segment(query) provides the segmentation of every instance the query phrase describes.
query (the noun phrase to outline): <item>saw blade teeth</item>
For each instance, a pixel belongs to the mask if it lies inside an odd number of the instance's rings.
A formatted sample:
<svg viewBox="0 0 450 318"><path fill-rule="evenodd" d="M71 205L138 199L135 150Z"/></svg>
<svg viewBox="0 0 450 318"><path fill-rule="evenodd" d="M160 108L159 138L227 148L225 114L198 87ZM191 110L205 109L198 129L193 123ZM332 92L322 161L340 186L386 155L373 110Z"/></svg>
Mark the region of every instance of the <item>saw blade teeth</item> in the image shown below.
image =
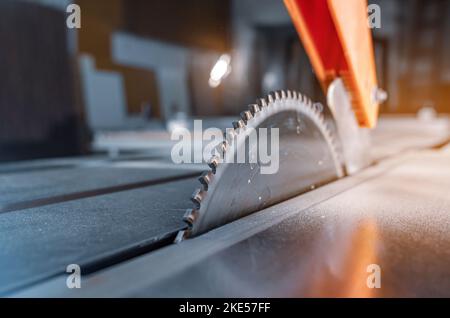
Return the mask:
<svg viewBox="0 0 450 318"><path fill-rule="evenodd" d="M206 192L201 189L197 189L192 195L191 197L191 201L193 202L196 209L200 209L201 203L206 193Z"/></svg>
<svg viewBox="0 0 450 318"><path fill-rule="evenodd" d="M270 92L267 96L268 105L269 105L275 102L275 94L274 92Z"/></svg>
<svg viewBox="0 0 450 318"><path fill-rule="evenodd" d="M233 144L236 138L237 134L235 130L233 129L227 129L225 133L224 134L224 140L226 140L227 141L229 145Z"/></svg>
<svg viewBox="0 0 450 318"><path fill-rule="evenodd" d="M260 108L261 110L267 107L268 106L267 101L265 98L261 98L257 100L257 104Z"/></svg>
<svg viewBox="0 0 450 318"><path fill-rule="evenodd" d="M248 106L249 110L254 117L259 111L260 113L260 107L256 104L252 104Z"/></svg>
<svg viewBox="0 0 450 318"><path fill-rule="evenodd" d="M187 223L190 226L192 226L197 219L199 214L198 210L194 209L187 209L183 217L183 221Z"/></svg>
<svg viewBox="0 0 450 318"><path fill-rule="evenodd" d="M229 146L229 144L227 140L225 140L221 143L224 151L225 152L228 150Z"/></svg>
<svg viewBox="0 0 450 318"><path fill-rule="evenodd" d="M308 106L309 100L309 98L305 95L303 95L302 98L302 102L307 106Z"/></svg>
<svg viewBox="0 0 450 318"><path fill-rule="evenodd" d="M236 121L232 123L233 124L233 128L236 130L237 130L241 129L245 127L245 125L244 121L240 120Z"/></svg>
<svg viewBox="0 0 450 318"><path fill-rule="evenodd" d="M218 144L216 148L217 153L218 152L222 159L225 158L225 155L229 146L228 142L225 139L224 141Z"/></svg>
<svg viewBox="0 0 450 318"><path fill-rule="evenodd" d="M314 106L316 110L320 113L322 113L324 109L324 106L320 103L314 103Z"/></svg>
<svg viewBox="0 0 450 318"><path fill-rule="evenodd" d="M182 230L180 231L179 231L174 241L175 244L179 244L180 243L186 239L190 236L190 230Z"/></svg>
<svg viewBox="0 0 450 318"><path fill-rule="evenodd" d="M292 91L291 90L288 90L286 91L287 99L292 99Z"/></svg>
<svg viewBox="0 0 450 318"><path fill-rule="evenodd" d="M246 131L258 125L267 118L286 109L297 111L298 114L302 113L314 121L328 144L330 149L334 149L332 153L333 158L339 157L337 161L340 164L339 155L336 146L333 134L329 126L325 124L323 113L320 109L319 105L315 104L306 96L297 91L285 90L287 91L278 90L280 91L271 92L264 98L257 99L256 104L249 105L247 109L240 113L241 118L233 123L233 128L226 129L223 136L224 141L220 143L214 148L215 152L208 163L211 170L203 173L198 179L201 185L191 196L191 200L194 204L193 208L186 210L182 220L189 226L179 232L175 240L178 243L190 237L200 234L209 229L207 224L210 220L205 219L205 214L209 215L215 212L210 209L211 200L214 196L213 193L218 190L217 185L221 178L226 172L227 165L223 165L234 151L240 144L239 137L245 137ZM336 163L337 172L339 177L343 175Z"/></svg>
<svg viewBox="0 0 450 318"><path fill-rule="evenodd" d="M282 98L282 91L280 90L278 90L274 92L275 101L276 100L281 100Z"/></svg>
<svg viewBox="0 0 450 318"><path fill-rule="evenodd" d="M203 185L204 191L208 191L208 189L209 185L213 178L213 174L214 175L211 171L205 171L201 176L199 179L200 183Z"/></svg>
<svg viewBox="0 0 450 318"><path fill-rule="evenodd" d="M208 163L208 165L211 169L213 174L215 174L220 161L220 158L217 156L213 156Z"/></svg>
<svg viewBox="0 0 450 318"><path fill-rule="evenodd" d="M254 117L253 116L251 112L249 111L242 111L240 115L245 124L247 124L250 119Z"/></svg>

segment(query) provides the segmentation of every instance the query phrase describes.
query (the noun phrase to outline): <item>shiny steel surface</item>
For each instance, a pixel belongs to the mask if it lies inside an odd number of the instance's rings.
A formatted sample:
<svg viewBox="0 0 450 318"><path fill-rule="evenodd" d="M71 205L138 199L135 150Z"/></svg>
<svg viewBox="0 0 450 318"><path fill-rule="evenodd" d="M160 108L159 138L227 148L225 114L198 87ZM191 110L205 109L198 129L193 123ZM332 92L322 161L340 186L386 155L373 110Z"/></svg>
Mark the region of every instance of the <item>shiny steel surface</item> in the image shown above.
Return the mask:
<svg viewBox="0 0 450 318"><path fill-rule="evenodd" d="M213 158L212 171L205 174L205 178L201 179L203 186L193 194L194 209L187 212L185 219L191 228L180 233L178 241L187 236L198 235L214 228L312 189L341 177L343 173L333 139L324 122L321 113L307 98L296 93L281 91L269 96L258 105L250 105L251 112L243 112L242 121L235 123L234 135L242 138L228 138L229 142L225 146L225 158L235 158L236 153L246 153L246 163L231 163L227 162L217 164ZM258 132L260 128L267 128L269 136L272 128L277 128L279 133L279 170L274 174L261 174L262 164L258 157L257 163L249 163L248 158L257 158L258 144L249 138L249 132L253 129Z"/></svg>

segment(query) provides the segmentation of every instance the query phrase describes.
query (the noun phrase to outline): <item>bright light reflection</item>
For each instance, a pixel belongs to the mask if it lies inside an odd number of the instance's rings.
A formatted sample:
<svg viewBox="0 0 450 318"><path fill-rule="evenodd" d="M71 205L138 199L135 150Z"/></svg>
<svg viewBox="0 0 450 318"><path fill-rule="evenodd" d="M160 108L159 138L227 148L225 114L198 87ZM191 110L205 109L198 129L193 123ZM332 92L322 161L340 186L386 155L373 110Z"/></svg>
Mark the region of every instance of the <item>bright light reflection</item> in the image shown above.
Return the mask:
<svg viewBox="0 0 450 318"><path fill-rule="evenodd" d="M231 57L227 54L223 54L218 60L213 67L210 74L209 85L214 88L219 86L221 84L222 80L226 78L229 74L231 71Z"/></svg>

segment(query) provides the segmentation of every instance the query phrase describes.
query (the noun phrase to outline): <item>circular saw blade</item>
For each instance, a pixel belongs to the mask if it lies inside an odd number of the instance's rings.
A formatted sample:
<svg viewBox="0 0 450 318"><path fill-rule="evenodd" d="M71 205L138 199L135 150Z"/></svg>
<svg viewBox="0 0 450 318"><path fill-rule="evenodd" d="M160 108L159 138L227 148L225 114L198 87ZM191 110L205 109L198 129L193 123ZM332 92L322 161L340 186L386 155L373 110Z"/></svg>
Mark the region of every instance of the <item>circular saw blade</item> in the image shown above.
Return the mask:
<svg viewBox="0 0 450 318"><path fill-rule="evenodd" d="M204 173L200 179L201 187L195 191L191 199L195 206L187 211L183 220L188 224L188 228L177 235L176 243L186 238L204 233L210 230L320 186L343 176L343 171L333 137L325 122L320 109L307 98L295 92L287 91L279 91L270 94L253 105L249 105L249 110L241 113L241 119L233 124L234 129L227 131L224 142L219 145L223 158L236 158L236 154L244 148L246 163L232 163L217 156L213 156L209 164L211 170ZM265 165L259 160L249 160L258 154L258 145L249 135L252 130L257 132L266 127L270 139L271 128L278 128L279 142L279 157L278 171L273 174L263 174L260 169Z"/></svg>

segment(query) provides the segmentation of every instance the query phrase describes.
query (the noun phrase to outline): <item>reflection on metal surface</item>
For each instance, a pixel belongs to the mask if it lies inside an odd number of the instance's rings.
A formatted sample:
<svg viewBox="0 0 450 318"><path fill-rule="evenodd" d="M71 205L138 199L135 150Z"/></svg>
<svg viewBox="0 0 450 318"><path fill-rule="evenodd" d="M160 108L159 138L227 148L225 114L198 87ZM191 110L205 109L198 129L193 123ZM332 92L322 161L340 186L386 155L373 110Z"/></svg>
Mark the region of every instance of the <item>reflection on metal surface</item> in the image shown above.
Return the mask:
<svg viewBox="0 0 450 318"><path fill-rule="evenodd" d="M321 216L319 210L311 210L303 215L299 214L228 249L200 262L202 266L196 266L156 286L152 286L153 290L173 285L189 286L189 293L200 297L210 295L225 297L232 295L236 297L306 297L379 297L385 289L368 288L367 281L372 273L366 271L371 264L379 264L377 245L380 241L377 224L371 219L365 219L355 223L350 215L344 216L342 220Z"/></svg>
<svg viewBox="0 0 450 318"><path fill-rule="evenodd" d="M307 271L310 279L306 284L307 296L312 297L374 297L377 289L371 288L367 285L367 281L371 273L367 271L371 264L377 264L377 257L376 242L378 238L377 230L377 226L374 220L367 219L360 224L356 224L354 228L328 226L330 230L330 243L326 251L318 247L310 260L311 271ZM324 243L319 240L318 244ZM305 289L305 285L301 287Z"/></svg>
<svg viewBox="0 0 450 318"><path fill-rule="evenodd" d="M371 272L366 271L371 264L378 264L377 247L379 236L375 220L366 219L359 222L337 223L332 219L326 219L319 215L314 216L310 215L307 221L299 217L293 218L240 244L232 249L220 254L212 259L202 263L202 276L207 275L210 289L220 285L223 293L217 296L235 295L240 296L256 295L260 297L376 297L381 295L380 290L368 287L367 282ZM310 225L315 224L312 230L300 224L304 222ZM195 269L191 273L195 279L198 274Z"/></svg>

